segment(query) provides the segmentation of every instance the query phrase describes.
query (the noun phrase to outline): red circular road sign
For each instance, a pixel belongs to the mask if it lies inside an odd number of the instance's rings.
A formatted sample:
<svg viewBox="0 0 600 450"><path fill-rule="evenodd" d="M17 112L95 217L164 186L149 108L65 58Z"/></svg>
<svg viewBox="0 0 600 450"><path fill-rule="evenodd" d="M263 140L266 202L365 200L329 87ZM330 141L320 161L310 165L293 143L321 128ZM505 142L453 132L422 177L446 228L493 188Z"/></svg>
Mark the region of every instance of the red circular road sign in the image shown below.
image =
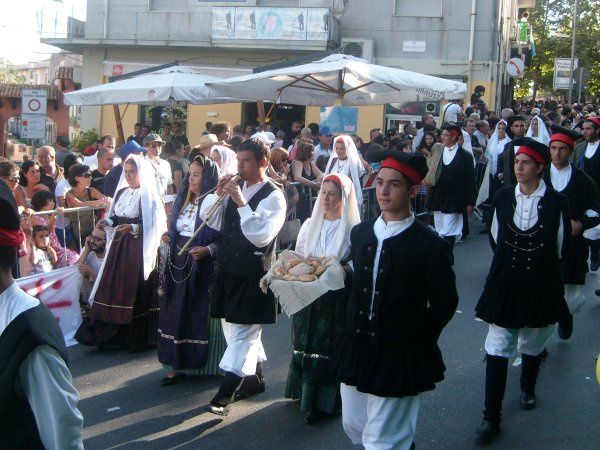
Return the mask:
<svg viewBox="0 0 600 450"><path fill-rule="evenodd" d="M40 110L41 106L41 102L39 100L35 99L31 99L30 101L29 99L28 105L29 109L34 112Z"/></svg>

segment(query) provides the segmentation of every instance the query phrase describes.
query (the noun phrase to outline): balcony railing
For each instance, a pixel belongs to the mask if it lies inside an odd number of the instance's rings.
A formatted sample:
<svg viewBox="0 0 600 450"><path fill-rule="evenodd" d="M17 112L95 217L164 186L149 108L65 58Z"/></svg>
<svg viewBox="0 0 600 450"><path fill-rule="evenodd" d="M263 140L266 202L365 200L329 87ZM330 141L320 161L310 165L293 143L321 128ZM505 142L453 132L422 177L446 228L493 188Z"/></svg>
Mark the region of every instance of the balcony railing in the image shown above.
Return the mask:
<svg viewBox="0 0 600 450"><path fill-rule="evenodd" d="M40 10L37 14L40 39L83 39L85 36L85 21L83 21L56 11L49 11Z"/></svg>

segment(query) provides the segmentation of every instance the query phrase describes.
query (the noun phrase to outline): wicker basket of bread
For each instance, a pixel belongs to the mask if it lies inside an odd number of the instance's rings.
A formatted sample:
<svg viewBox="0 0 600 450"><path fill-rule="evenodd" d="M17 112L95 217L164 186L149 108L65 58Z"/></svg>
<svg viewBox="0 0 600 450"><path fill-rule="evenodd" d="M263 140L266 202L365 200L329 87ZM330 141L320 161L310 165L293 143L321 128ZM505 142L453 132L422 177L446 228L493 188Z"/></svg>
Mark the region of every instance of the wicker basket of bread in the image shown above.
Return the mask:
<svg viewBox="0 0 600 450"><path fill-rule="evenodd" d="M262 280L260 284L263 291L271 290L288 316L293 314L305 307L330 290L337 290L344 287L345 272L336 258L322 258L312 257L306 258L301 254L290 250L286 250L280 254L276 262Z"/></svg>

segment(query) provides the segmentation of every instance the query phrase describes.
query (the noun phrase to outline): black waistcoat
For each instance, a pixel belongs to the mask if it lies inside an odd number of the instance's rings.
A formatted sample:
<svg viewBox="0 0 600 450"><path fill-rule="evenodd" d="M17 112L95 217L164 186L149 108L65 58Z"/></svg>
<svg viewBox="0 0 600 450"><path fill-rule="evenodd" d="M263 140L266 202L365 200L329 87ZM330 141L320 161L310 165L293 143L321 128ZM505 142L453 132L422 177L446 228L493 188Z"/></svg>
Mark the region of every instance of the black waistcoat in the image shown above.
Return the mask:
<svg viewBox="0 0 600 450"><path fill-rule="evenodd" d="M229 199L224 216L223 236L219 245L218 258L219 268L229 274L241 277L252 276L263 276L267 271L274 257L275 239L264 247L260 248L251 243L243 234L241 227L237 204ZM254 211L260 202L268 197L276 189L271 182L266 182L252 197L248 202L248 206Z"/></svg>
<svg viewBox="0 0 600 450"><path fill-rule="evenodd" d="M42 449L42 445L33 413L26 398L18 396L15 390L15 384L20 366L27 356L37 347L43 345L49 345L56 349L63 359L67 362L67 354L63 336L52 315L45 306L41 304L22 313L13 320L0 336L0 431L0 449Z"/></svg>
<svg viewBox="0 0 600 450"><path fill-rule="evenodd" d="M229 323L246 324L266 324L275 322L277 313L277 302L272 292L263 293L259 286L260 279L264 276L275 258L275 239L266 246L261 248L255 246L245 237L241 229L239 212L236 204L230 200L226 208L224 216L223 237L219 244L218 257L218 269L215 280L209 291L210 299L210 315L215 318L225 318ZM251 198L248 204L252 210L256 210L259 203L270 195L277 188L272 182L268 182Z"/></svg>
<svg viewBox="0 0 600 450"><path fill-rule="evenodd" d="M459 146L453 159L449 165L443 165L443 154L440 161L441 170L439 179L431 190L429 198L429 209L435 211L440 211L444 213L463 213L465 209L468 205L474 205L476 200L477 194L475 186L473 157L470 153Z"/></svg>
<svg viewBox="0 0 600 450"><path fill-rule="evenodd" d="M594 227L600 223L600 218L593 218L589 217L584 213L589 210L600 212L600 207L597 188L593 181L586 173L572 165L572 171L571 177L568 183L561 193L567 197L570 205L571 219L582 222L584 231ZM572 244L569 252L564 258L565 284L571 284L584 285L586 273L588 272L588 265L589 243L583 236L583 232L577 236L572 237ZM550 168L544 172L544 179L547 185L553 188L551 181Z"/></svg>
<svg viewBox="0 0 600 450"><path fill-rule="evenodd" d="M346 326L334 353L334 362L340 381L356 387L359 391L386 397L397 397L413 395L434 388L434 384L442 380L445 368L437 342L442 329L454 315L458 299L455 284L455 277L450 262L449 245L432 230L418 220L400 234L384 240L380 256L376 284L373 288L373 271L377 247L377 239L373 231L374 219L354 226L351 235L352 257L354 269L352 297L349 302ZM373 309L370 302L374 292Z"/></svg>
<svg viewBox="0 0 600 450"><path fill-rule="evenodd" d="M501 189L495 196L491 207L497 216L498 228L495 252L483 292L476 307L477 317L487 322L506 328L516 329L525 327L536 328L544 327L560 320L568 311L564 296L564 273L561 260L558 255L557 239L560 222L564 222L563 245L561 249L563 257L570 251L571 242L570 219L568 200L561 194L549 188L539 202L537 223L530 230L520 230L514 223L513 218L516 202L514 185Z"/></svg>
<svg viewBox="0 0 600 450"><path fill-rule="evenodd" d="M590 158L585 157L585 149L584 147L582 161L582 166L585 173L593 179L598 187L600 184L600 143L594 155Z"/></svg>

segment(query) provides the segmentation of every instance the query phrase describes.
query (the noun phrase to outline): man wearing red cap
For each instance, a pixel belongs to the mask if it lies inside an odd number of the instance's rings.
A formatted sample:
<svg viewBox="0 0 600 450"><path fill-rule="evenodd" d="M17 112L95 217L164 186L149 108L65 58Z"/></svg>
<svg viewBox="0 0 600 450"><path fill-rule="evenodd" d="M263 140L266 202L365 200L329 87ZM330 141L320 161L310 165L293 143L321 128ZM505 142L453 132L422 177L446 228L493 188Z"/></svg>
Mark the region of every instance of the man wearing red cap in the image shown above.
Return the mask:
<svg viewBox="0 0 600 450"><path fill-rule="evenodd" d="M600 119L596 117L590 116L583 121L582 128L582 133L584 138L584 142L582 142L575 147L573 160L575 165L589 175L596 184L597 189L600 187L600 151L598 151L600 142ZM597 271L600 267L600 241L590 241L590 271Z"/></svg>
<svg viewBox="0 0 600 450"><path fill-rule="evenodd" d="M45 306L17 286L12 276L11 267L17 260L17 250L23 239L17 207L12 193L5 183L0 183L0 381L0 449L39 449L60 450L83 449L82 438L83 417L77 408L78 394L73 385L71 375L67 365L67 353L63 336L54 318Z"/></svg>
<svg viewBox="0 0 600 450"><path fill-rule="evenodd" d="M428 227L414 217L410 209L410 200L418 194L421 181L427 171L425 157L380 148L370 148L368 157L373 162L382 162L376 180L376 196L382 212L380 217L356 225L351 231L352 264L354 272L352 292L347 311L347 321L331 360L341 382L342 410L344 430L353 443L369 449L413 449L421 393L435 388L435 383L443 381L445 368L437 341L444 327L454 315L458 301L448 244ZM429 273L435 273L435 283L431 282Z"/></svg>
<svg viewBox="0 0 600 450"><path fill-rule="evenodd" d="M554 332L554 324L569 313L565 300L562 273L562 261L569 248L571 232L571 224L568 200L561 194L547 187L542 177L543 171L550 161L548 146L527 137L514 140L514 145L519 147L515 157L516 186L508 186L498 191L494 197L491 208L493 216L490 232L494 255L483 292L476 307L476 316L490 325L485 343L486 358L485 408L483 421L477 432L479 439L484 442L494 440L500 432L501 409L506 385L508 359L518 352L522 354L521 391L520 405L523 410L534 409L536 402L535 387L542 358L547 342Z"/></svg>
<svg viewBox="0 0 600 450"><path fill-rule="evenodd" d="M430 190L428 209L433 212L435 229L442 237L448 241L452 250L455 242L462 234L464 217L463 212L471 214L477 198L477 191L475 187L474 161L472 154L462 148L458 142L462 135L461 129L456 125L447 125L441 134L442 143L444 147L436 172L436 183Z"/></svg>
<svg viewBox="0 0 600 450"><path fill-rule="evenodd" d="M575 142L582 137L579 133L553 124L551 128L553 133L550 139L550 151L552 163L546 170L544 174L544 180L548 186L565 195L569 200L571 216L572 237L572 244L569 251L565 257L564 273L565 281L565 297L571 314L559 320L558 335L563 339L568 339L572 333L573 327L573 314L578 312L585 301L583 289L586 279L589 242L584 237L584 231L597 226L600 222L600 204L596 185L590 177L570 163Z"/></svg>

